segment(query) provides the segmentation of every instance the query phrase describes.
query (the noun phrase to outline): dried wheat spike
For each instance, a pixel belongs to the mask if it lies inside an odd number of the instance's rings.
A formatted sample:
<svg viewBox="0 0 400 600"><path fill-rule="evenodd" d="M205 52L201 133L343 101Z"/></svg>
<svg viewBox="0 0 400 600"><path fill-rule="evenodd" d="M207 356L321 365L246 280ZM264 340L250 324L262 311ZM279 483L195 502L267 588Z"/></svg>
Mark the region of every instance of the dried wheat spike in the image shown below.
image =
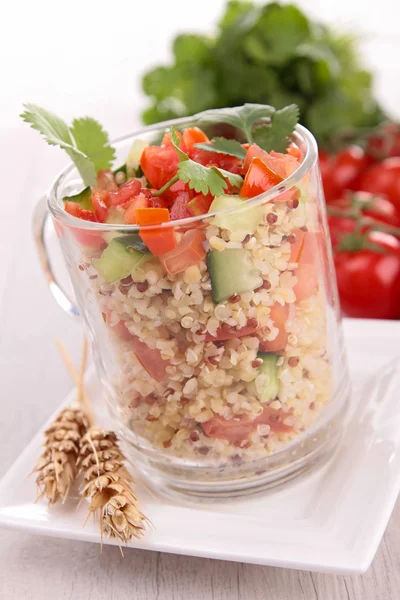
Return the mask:
<svg viewBox="0 0 400 600"><path fill-rule="evenodd" d="M64 502L77 473L76 465L81 439L88 429L89 423L85 413L80 410L72 408L68 408L63 410L51 424L45 432L44 451L38 460L33 472L36 473L37 499L45 497L51 505L59 501Z"/></svg>
<svg viewBox="0 0 400 600"><path fill-rule="evenodd" d="M83 482L81 488L82 495L90 501L88 517L99 512L101 533L126 543L133 538L139 538L143 535L147 521L146 517L142 514L137 505L138 501L130 486L134 480L124 466L125 459L119 448L117 436L114 432L98 429L91 429L84 436L81 441L78 463L79 473L83 475Z"/></svg>

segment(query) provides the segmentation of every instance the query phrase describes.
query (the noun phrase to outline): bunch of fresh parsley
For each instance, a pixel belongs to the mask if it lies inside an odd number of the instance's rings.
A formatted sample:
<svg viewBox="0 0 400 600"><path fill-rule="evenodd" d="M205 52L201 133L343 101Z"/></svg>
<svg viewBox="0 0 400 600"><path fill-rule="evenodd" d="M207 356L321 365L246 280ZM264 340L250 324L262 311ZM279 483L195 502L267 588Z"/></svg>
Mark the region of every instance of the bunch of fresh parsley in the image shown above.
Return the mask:
<svg viewBox="0 0 400 600"><path fill-rule="evenodd" d="M314 133L322 146L331 147L338 138L357 134L359 130L374 126L385 117L373 96L371 74L360 67L354 41L350 36L337 34L324 25L312 21L294 5L284 5L274 2L264 6L241 0L230 0L214 37L192 34L181 34L173 42L174 65L156 67L143 76L143 90L151 99L151 106L143 114L144 123L152 123L180 116L191 115L208 109L252 103L270 104L279 109L294 102L300 109L300 121Z"/></svg>

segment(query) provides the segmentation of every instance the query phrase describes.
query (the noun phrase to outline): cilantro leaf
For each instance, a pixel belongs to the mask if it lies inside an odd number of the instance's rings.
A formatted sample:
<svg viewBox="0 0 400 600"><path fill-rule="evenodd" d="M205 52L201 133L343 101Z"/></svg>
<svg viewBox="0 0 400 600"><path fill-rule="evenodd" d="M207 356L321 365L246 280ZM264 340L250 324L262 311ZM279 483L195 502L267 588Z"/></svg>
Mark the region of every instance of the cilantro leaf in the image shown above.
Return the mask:
<svg viewBox="0 0 400 600"><path fill-rule="evenodd" d="M238 107L211 110L196 114L196 118L200 121L209 124L218 123L216 124L225 123L242 130L251 144L253 140L252 137L251 129L254 123L265 117L270 117L274 114L275 110L273 107L260 104L244 104L244 106Z"/></svg>
<svg viewBox="0 0 400 600"><path fill-rule="evenodd" d="M209 193L214 196L218 196L223 194L228 185L227 181L236 187L240 187L243 183L243 179L240 175L236 175L214 166L208 167L202 165L194 161L183 151L178 146L180 141L175 129L171 126L171 138L173 146L177 153L179 160L178 170L177 175L170 180L163 189L175 182L177 178L188 184L190 188L205 195Z"/></svg>
<svg viewBox="0 0 400 600"><path fill-rule="evenodd" d="M245 159L246 151L238 141L232 139L228 139L221 137L217 137L213 139L212 143L203 143L195 144L195 147L206 151L219 153L236 157L241 160Z"/></svg>
<svg viewBox="0 0 400 600"><path fill-rule="evenodd" d="M29 124L41 134L50 145L56 145L65 150L76 166L86 187L95 185L97 180L97 171L101 168L109 168L114 157L114 151L108 144L108 137L98 122L93 119L85 118L74 121L72 129L58 116L34 104L24 104L25 111L21 115L22 119Z"/></svg>
<svg viewBox="0 0 400 600"><path fill-rule="evenodd" d="M275 112L271 118L271 122L269 126L260 126L255 128L253 133L255 142L262 148L267 151L285 152L290 142L290 136L298 122L299 114L299 108L295 105L290 105Z"/></svg>
<svg viewBox="0 0 400 600"><path fill-rule="evenodd" d="M97 120L89 117L85 117L73 120L72 124L71 133L79 150L88 156L92 161L97 172L102 169L109 169L112 165L115 156L115 152L113 147L109 145L108 135Z"/></svg>
<svg viewBox="0 0 400 600"><path fill-rule="evenodd" d="M223 194L228 185L216 170L204 166L191 160L180 162L178 169L179 179L188 184L190 188L195 190L198 193L205 195L209 193L214 196L218 196Z"/></svg>
<svg viewBox="0 0 400 600"><path fill-rule="evenodd" d="M96 171L93 162L81 151L75 145L69 128L65 122L56 115L34 104L28 104L24 105L26 110L21 115L22 119L42 134L46 141L51 145L57 145L66 151L75 164L81 175L85 185L94 185L96 182Z"/></svg>

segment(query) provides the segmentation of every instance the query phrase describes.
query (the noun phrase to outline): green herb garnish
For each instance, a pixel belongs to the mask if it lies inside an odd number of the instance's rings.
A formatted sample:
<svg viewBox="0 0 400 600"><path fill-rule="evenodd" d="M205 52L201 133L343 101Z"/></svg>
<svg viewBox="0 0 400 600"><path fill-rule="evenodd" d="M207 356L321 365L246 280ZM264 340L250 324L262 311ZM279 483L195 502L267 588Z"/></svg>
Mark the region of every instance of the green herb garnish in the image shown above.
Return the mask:
<svg viewBox="0 0 400 600"><path fill-rule="evenodd" d="M179 148L180 141L173 127L171 128L171 139L178 156L179 162L177 174L158 191L155 195L161 195L178 180L188 183L189 187L197 192L206 195L209 193L214 196L222 195L228 187L228 182L235 187L241 187L244 179L239 175L233 174L228 171L214 166L208 167L202 165L190 159L188 155Z"/></svg>
<svg viewBox="0 0 400 600"><path fill-rule="evenodd" d="M246 151L240 143L236 140L223 138L224 137L215 137L211 143L199 143L194 146L197 148L202 149L207 151L219 153L236 157L241 160L245 159Z"/></svg>
<svg viewBox="0 0 400 600"><path fill-rule="evenodd" d="M21 115L24 121L28 123L41 134L50 145L57 145L66 151L75 164L86 186L96 185L96 178L98 170L110 168L115 156L114 149L108 144L108 136L101 126L95 119L88 117L73 120L71 128L58 116L34 104L25 104L25 110Z"/></svg>

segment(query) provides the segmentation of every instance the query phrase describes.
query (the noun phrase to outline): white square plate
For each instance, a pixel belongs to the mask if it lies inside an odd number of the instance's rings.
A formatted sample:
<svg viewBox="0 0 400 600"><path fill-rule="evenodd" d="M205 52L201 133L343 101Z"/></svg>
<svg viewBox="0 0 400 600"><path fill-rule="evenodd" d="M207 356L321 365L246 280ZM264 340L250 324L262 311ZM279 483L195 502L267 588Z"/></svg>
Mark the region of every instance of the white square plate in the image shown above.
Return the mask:
<svg viewBox="0 0 400 600"><path fill-rule="evenodd" d="M353 573L365 571L371 563L384 532L400 488L400 404L398 394L400 379L400 359L395 360L400 337L400 322L345 320L345 334L354 389L348 425L340 448L327 464L304 477L263 495L219 503L182 504L151 495L140 483L136 489L144 511L155 526L142 540L132 545L139 548L259 564L326 572ZM34 481L25 477L31 472L42 442L42 429L13 465L0 483L0 524L46 535L96 542L100 541L98 527L93 521L82 528L88 506L82 505L76 511L77 499L73 498L64 506L48 508L44 502L34 503L35 491ZM88 381L89 394L99 394L96 378L92 374ZM62 404L67 404L75 398L73 392Z"/></svg>

